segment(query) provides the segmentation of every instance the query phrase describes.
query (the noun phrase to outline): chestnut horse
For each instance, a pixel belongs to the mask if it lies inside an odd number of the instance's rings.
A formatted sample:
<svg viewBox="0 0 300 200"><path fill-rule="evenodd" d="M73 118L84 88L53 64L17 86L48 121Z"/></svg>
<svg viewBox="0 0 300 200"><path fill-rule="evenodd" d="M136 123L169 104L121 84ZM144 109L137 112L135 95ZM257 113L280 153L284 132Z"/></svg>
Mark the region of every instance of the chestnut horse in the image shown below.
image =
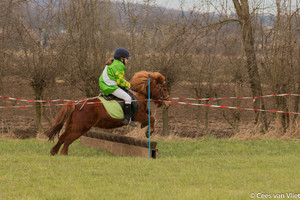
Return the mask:
<svg viewBox="0 0 300 200"><path fill-rule="evenodd" d="M53 126L48 130L45 133L51 141L60 131L66 121L65 132L60 136L56 145L51 149L50 153L53 155L57 154L62 144L64 145L61 151L61 155L68 155L68 148L71 143L90 130L91 127L98 127L106 129L110 129L123 126L122 119L115 119L110 116L98 98L88 99L86 103L90 103L92 104L75 104L71 101L66 106L62 107L58 113ZM133 121L141 122L141 127L144 127L148 125L148 109L147 105L148 93L148 78L150 75L150 98L153 99L155 104L159 107L163 104L168 107L170 103L165 101L168 97L167 86L165 82L165 77L159 73L142 71L135 74L130 82L133 90L139 102L139 110L133 117ZM154 117L150 115L150 135L155 131L154 125L155 121ZM148 137L149 132L146 132L146 136Z"/></svg>

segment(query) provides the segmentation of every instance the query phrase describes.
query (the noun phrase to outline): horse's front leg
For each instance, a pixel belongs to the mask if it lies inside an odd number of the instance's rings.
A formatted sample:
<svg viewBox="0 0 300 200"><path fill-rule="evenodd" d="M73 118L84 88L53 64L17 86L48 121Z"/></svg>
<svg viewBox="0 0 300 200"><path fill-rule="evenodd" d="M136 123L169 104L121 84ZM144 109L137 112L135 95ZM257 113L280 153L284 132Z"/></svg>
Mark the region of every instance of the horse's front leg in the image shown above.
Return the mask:
<svg viewBox="0 0 300 200"><path fill-rule="evenodd" d="M147 109L146 112L145 112L147 116L147 120L143 123L141 121L141 129L149 125L149 112ZM151 116L151 110L150 112L150 116ZM150 118L151 118L152 117L150 117ZM151 119L150 120L151 122Z"/></svg>
<svg viewBox="0 0 300 200"><path fill-rule="evenodd" d="M142 113L138 112L138 114L137 112L133 119L135 121L137 121L141 123L141 128L143 128L149 125L149 117L148 113ZM154 125L155 123L155 119L154 117L150 115L150 135L152 135L154 133L155 129ZM147 129L145 135L146 133L146 137L149 138L149 129Z"/></svg>

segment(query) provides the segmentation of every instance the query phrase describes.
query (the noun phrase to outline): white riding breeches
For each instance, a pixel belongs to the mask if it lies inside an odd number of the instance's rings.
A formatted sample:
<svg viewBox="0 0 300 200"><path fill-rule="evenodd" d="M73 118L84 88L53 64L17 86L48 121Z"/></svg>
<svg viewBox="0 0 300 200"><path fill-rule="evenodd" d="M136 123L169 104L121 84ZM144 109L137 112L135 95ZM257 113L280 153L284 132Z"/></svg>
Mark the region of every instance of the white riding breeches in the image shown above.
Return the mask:
<svg viewBox="0 0 300 200"><path fill-rule="evenodd" d="M131 104L132 100L131 96L123 90L119 88L117 89L113 92L111 94L119 98L124 100L125 102L125 104Z"/></svg>

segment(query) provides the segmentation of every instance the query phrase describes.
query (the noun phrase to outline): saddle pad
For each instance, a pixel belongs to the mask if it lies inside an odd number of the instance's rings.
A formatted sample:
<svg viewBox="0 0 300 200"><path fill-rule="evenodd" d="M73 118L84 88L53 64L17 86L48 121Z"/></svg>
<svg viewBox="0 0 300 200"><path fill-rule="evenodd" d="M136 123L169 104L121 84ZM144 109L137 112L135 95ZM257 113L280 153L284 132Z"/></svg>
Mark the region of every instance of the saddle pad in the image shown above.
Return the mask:
<svg viewBox="0 0 300 200"><path fill-rule="evenodd" d="M122 108L118 102L114 100L110 101L105 100L103 97L99 97L99 99L103 104L106 110L111 117L115 119L123 119L124 117L124 113L122 109Z"/></svg>

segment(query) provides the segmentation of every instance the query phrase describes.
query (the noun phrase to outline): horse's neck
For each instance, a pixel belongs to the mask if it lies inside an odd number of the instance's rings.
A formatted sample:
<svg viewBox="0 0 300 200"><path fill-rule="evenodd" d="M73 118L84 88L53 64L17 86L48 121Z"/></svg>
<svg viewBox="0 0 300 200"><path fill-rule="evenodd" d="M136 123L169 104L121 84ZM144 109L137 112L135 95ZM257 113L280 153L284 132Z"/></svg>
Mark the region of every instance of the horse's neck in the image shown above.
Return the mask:
<svg viewBox="0 0 300 200"><path fill-rule="evenodd" d="M135 95L138 100L142 100L146 99L146 95L142 93L138 92L135 92Z"/></svg>

